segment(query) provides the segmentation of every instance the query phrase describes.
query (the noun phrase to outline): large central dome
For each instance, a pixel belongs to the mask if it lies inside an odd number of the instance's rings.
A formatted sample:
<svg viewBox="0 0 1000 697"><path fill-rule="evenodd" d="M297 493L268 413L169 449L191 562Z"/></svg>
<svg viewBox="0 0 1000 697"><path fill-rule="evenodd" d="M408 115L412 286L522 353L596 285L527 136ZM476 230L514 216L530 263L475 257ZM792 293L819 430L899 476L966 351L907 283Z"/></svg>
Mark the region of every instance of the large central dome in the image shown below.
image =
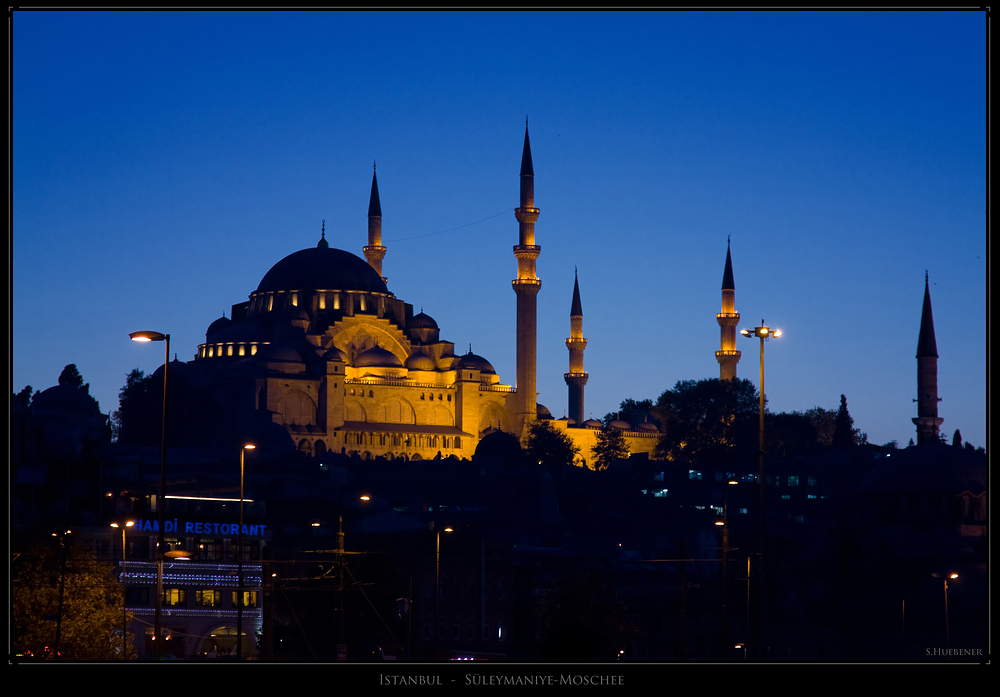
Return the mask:
<svg viewBox="0 0 1000 697"><path fill-rule="evenodd" d="M323 246L318 246L293 253L276 263L265 275L257 288L257 292L324 290L356 291L388 293L385 283L376 271L364 260L346 251Z"/></svg>

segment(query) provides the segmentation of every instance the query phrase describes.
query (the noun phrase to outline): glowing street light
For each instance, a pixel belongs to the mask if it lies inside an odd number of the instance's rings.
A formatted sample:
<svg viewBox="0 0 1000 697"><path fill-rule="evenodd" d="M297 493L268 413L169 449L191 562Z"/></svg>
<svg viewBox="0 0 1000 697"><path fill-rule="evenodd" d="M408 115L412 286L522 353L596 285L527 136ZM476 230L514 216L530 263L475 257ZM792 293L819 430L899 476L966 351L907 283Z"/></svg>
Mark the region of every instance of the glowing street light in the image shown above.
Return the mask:
<svg viewBox="0 0 1000 697"><path fill-rule="evenodd" d="M758 548L759 562L763 559L766 521L765 512L765 420L764 355L764 341L782 336L782 330L767 328L762 318L761 325L752 330L744 329L739 333L748 338L760 338L759 413L759 445L758 454L759 462L758 485L759 498L758 503L759 516L758 531ZM763 563L758 563L758 600L757 611L760 615L756 624L753 639L754 649L757 653L758 658L763 658L762 648L760 644L762 611L761 607L764 597L763 584L764 570Z"/></svg>
<svg viewBox="0 0 1000 697"><path fill-rule="evenodd" d="M243 543L243 536L244 482L245 452L256 448L255 444L245 444L240 451L240 500L239 519L237 551L238 559L238 591L237 595L238 601L236 660L242 661L242 627L244 600L243 558L244 554Z"/></svg>
<svg viewBox="0 0 1000 697"><path fill-rule="evenodd" d="M165 341L164 380L161 433L161 464L159 489L157 505L158 513L157 569L157 583L155 607L153 641L154 659L158 659L160 648L163 585L164 541L164 530L166 474L167 423L168 379L170 335L158 332L145 330L129 333L130 340L142 343Z"/></svg>
<svg viewBox="0 0 1000 697"><path fill-rule="evenodd" d="M129 520L120 525L116 522L111 522L110 527L115 528L121 528L122 538L122 571L123 593L122 635L122 660L127 660L126 633L127 628L126 591L126 577L125 572L126 550L126 528L134 527L134 521Z"/></svg>
<svg viewBox="0 0 1000 697"><path fill-rule="evenodd" d="M439 602L441 594L440 579L440 540L441 532L452 533L454 528L446 525L443 529L436 529L436 546L435 569L435 586L434 590L435 596L435 604L434 623L436 626L432 628L434 639L433 645L437 650L440 631L439 606ZM435 652L435 660L437 659L436 650Z"/></svg>

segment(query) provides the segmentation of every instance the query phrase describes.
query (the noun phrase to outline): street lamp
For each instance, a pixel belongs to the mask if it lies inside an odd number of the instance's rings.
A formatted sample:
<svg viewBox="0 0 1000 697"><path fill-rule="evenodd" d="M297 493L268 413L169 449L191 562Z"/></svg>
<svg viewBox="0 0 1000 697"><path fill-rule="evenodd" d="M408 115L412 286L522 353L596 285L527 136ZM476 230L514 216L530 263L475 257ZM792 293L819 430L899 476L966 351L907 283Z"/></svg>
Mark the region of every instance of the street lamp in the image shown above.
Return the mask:
<svg viewBox="0 0 1000 697"><path fill-rule="evenodd" d="M113 528L121 528L122 538L122 573L123 595L122 634L122 660L127 660L127 654L126 638L127 622L126 595L126 577L125 573L126 549L126 528L134 527L134 521L125 521L121 526L116 521L109 524Z"/></svg>
<svg viewBox="0 0 1000 697"><path fill-rule="evenodd" d="M759 416L759 447L757 452L759 461L758 486L759 497L758 502L759 519L758 530L758 603L757 610L758 616L753 639L754 648L758 659L764 658L760 643L761 630L760 625L762 615L761 606L764 596L763 584L764 580L764 568L762 562L764 551L766 521L765 512L765 420L764 357L764 342L770 338L779 338L782 334L781 330L768 328L762 318L761 325L752 330L744 329L740 333L747 338L760 338Z"/></svg>
<svg viewBox="0 0 1000 697"><path fill-rule="evenodd" d="M437 657L438 642L440 633L439 604L441 594L440 579L440 536L442 531L449 533L453 532L452 526L446 526L442 529L436 529L436 546L435 569L435 607L434 620L435 626L432 630L434 633L435 661Z"/></svg>
<svg viewBox="0 0 1000 697"><path fill-rule="evenodd" d="M164 524L167 430L168 378L170 335L152 331L137 331L129 334L130 339L137 342L165 341L164 378L161 433L161 461L159 491L157 504L158 514L157 569L157 584L155 604L153 643L154 660L159 658L159 641L161 633L161 625L163 585Z"/></svg>
<svg viewBox="0 0 1000 697"><path fill-rule="evenodd" d="M242 628L244 596L243 557L244 552L242 543L243 535L244 481L244 472L245 454L247 450L253 450L256 446L252 444L245 444L240 451L240 500L239 519L237 551L238 561L238 591L237 595L238 601L236 661L242 660Z"/></svg>
<svg viewBox="0 0 1000 697"><path fill-rule="evenodd" d="M936 578L943 578L944 605L945 613L946 639L946 648L950 650L950 628L948 604L948 579L957 579L960 575L956 573L944 574L939 574L935 573L931 575Z"/></svg>

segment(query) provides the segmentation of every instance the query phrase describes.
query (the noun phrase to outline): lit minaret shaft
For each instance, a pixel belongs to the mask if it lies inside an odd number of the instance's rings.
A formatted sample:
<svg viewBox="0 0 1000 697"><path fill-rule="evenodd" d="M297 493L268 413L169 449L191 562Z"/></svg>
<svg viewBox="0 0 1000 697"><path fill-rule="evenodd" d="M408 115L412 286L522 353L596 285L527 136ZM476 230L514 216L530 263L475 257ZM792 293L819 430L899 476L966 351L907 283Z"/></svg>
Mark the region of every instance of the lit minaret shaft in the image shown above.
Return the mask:
<svg viewBox="0 0 1000 697"><path fill-rule="evenodd" d="M929 277L925 273L925 290L916 356L918 363L918 396L916 400L918 407L918 416L912 419L917 429L917 444L939 442L939 428L944 419L938 416L937 362L938 358L929 289Z"/></svg>
<svg viewBox="0 0 1000 697"><path fill-rule="evenodd" d="M721 350L716 351L716 358L720 365L720 379L727 380L736 378L737 366L742 353L736 349L736 329L740 316L735 309L735 290L730 249L727 240L727 254L722 285L722 311L716 315L721 329Z"/></svg>
<svg viewBox="0 0 1000 697"><path fill-rule="evenodd" d="M565 373L564 377L568 387L568 396L569 418L573 420L575 426L581 426L583 422L584 408L584 388L588 380L588 375L584 370L584 351L587 345L587 340L583 336L583 315L578 280L575 274L574 289L570 314L571 336L565 340L569 353L569 372Z"/></svg>
<svg viewBox="0 0 1000 697"><path fill-rule="evenodd" d="M517 278L512 281L513 288L517 296L516 401L515 423L519 435L523 435L529 425L537 417L536 366L537 295L542 282L536 277L535 264L540 252L540 246L535 245L534 226L540 211L534 207L533 170L527 122L526 126L520 173L520 205L515 211L515 216L519 223L519 243L513 249L518 265Z"/></svg>
<svg viewBox="0 0 1000 697"><path fill-rule="evenodd" d="M382 261L386 253L386 247L382 246L381 235L381 220L382 216L376 175L373 163L373 175L368 216L368 245L362 249L368 262L384 281L387 280L382 274Z"/></svg>

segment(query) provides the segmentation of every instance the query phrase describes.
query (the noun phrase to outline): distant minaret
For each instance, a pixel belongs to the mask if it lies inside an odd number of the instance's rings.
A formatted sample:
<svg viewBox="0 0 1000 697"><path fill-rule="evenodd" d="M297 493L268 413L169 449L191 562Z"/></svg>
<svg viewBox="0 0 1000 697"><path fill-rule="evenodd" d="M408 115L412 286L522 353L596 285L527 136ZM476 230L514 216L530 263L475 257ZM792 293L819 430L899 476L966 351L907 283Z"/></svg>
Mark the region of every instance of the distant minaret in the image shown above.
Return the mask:
<svg viewBox="0 0 1000 697"><path fill-rule="evenodd" d="M583 422L584 408L584 388L588 380L588 374L584 370L584 351L587 345L587 340L583 336L582 330L583 324L583 315L579 289L578 279L575 274L574 288L570 313L571 336L565 340L569 353L569 372L565 373L564 377L568 387L568 404L569 418L573 420L575 426L581 426Z"/></svg>
<svg viewBox="0 0 1000 697"><path fill-rule="evenodd" d="M516 408L515 421L519 436L524 434L527 428L537 417L536 366L537 296L541 283L535 273L535 263L540 253L540 246L535 245L534 226L540 211L534 207L533 170L527 122L526 126L520 173L520 205L514 212L519 225L519 243L513 249L518 265L517 278L512 281L513 288L517 296L516 369Z"/></svg>
<svg viewBox="0 0 1000 697"><path fill-rule="evenodd" d="M929 290L929 278L925 272L925 290L916 358L918 362L918 396L916 400L918 407L918 416L912 419L917 428L917 444L939 442L939 428L944 419L938 417L937 362L938 358Z"/></svg>
<svg viewBox="0 0 1000 697"><path fill-rule="evenodd" d="M382 274L382 261L386 253L386 247L382 246L381 239L381 218L382 216L377 181L373 162L373 175L368 216L368 245L363 248L364 254L370 265L385 282L386 278Z"/></svg>
<svg viewBox="0 0 1000 697"><path fill-rule="evenodd" d="M740 318L739 314L735 309L735 290L730 249L727 240L727 254L722 285L722 311L716 315L721 329L721 350L716 351L716 358L720 365L720 379L727 380L736 378L737 366L742 353L736 349L736 328Z"/></svg>

